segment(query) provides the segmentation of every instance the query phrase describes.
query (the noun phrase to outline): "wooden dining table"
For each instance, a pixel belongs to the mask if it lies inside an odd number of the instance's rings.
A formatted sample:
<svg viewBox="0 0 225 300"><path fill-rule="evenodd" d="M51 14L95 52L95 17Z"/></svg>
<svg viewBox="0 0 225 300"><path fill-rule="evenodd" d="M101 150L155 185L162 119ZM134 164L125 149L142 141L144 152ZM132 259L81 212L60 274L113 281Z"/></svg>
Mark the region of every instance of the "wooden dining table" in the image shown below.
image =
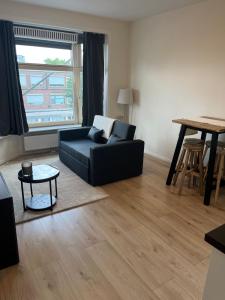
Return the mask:
<svg viewBox="0 0 225 300"><path fill-rule="evenodd" d="M211 134L211 144L208 165L208 169L206 179L204 197L204 205L210 205L211 192L213 187L213 177L215 161L216 156L218 139L219 135L225 133L225 119L215 118L216 117L201 116L203 117L184 118L172 120L172 122L176 123L181 125L178 139L171 164L166 183L167 185L171 185L172 180L175 173L177 161L178 159L185 135L187 129L193 129L201 132L201 140L205 141L207 133Z"/></svg>

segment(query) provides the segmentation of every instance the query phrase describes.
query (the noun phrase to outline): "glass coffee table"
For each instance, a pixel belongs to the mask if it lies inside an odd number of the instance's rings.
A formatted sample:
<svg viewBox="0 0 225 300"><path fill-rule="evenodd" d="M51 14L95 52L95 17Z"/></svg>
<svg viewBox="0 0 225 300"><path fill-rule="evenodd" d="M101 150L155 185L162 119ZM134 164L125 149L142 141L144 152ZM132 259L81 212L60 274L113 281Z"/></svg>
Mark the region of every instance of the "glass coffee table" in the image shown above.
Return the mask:
<svg viewBox="0 0 225 300"><path fill-rule="evenodd" d="M39 210L37 211L50 209L52 210L54 205L56 204L56 200L58 196L57 187L57 178L61 172L57 169L49 165L43 165L45 164L41 165L36 165L32 167L33 174L31 176L27 176L23 175L23 173L22 168L18 173L18 179L19 179L21 183L21 187L23 204L24 211L28 209L35 210ZM48 194L43 194L33 195L33 191L32 184L43 183L45 182L49 182L49 187L50 193ZM24 190L23 183L27 183L30 185L30 189L31 197L26 199L25 200L24 194ZM55 182L55 196L52 195L52 183L53 179Z"/></svg>

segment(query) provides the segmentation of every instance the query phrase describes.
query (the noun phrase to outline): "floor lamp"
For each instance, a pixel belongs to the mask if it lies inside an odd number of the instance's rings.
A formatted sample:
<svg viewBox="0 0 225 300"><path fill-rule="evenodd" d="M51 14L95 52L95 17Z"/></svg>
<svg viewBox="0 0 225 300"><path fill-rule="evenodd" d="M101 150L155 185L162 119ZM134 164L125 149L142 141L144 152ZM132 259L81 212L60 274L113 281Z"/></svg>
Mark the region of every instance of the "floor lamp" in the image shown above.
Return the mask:
<svg viewBox="0 0 225 300"><path fill-rule="evenodd" d="M127 108L127 105L129 110L129 106L133 104L133 99L132 90L128 88L124 89L120 89L118 94L117 103L123 105L124 105L124 112L123 116L125 120L125 121L129 121L129 111L127 115L126 111L127 112L126 106Z"/></svg>

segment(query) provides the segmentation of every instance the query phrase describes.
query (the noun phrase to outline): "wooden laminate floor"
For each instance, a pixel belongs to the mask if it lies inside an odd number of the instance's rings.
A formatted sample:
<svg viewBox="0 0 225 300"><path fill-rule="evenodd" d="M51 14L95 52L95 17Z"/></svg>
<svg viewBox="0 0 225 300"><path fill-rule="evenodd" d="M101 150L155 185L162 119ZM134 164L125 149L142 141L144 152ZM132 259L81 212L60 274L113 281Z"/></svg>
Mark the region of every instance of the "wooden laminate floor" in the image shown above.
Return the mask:
<svg viewBox="0 0 225 300"><path fill-rule="evenodd" d="M165 187L165 181L168 170L166 166L146 157L143 176L107 185L103 187L110 197L93 204L33 221L17 226L20 255L20 264L0 272L0 300L11 300L18 299L36 300L54 299L95 300L142 300L159 299L164 300L201 299L208 267L209 257L212 249L204 241L204 233L225 222L225 211L214 207L203 206L201 197L194 191L184 188L182 196L178 196L174 187Z"/></svg>

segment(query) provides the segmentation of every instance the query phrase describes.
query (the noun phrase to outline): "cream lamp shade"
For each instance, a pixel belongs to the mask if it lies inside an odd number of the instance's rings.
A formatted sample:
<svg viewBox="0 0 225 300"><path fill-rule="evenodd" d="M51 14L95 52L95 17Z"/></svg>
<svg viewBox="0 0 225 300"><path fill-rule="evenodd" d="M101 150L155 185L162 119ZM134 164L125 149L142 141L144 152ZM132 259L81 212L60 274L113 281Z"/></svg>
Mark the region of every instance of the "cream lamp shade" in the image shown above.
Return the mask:
<svg viewBox="0 0 225 300"><path fill-rule="evenodd" d="M119 92L117 100L117 103L127 105L132 104L133 101L132 92L131 90L127 88L128 89L120 89Z"/></svg>

